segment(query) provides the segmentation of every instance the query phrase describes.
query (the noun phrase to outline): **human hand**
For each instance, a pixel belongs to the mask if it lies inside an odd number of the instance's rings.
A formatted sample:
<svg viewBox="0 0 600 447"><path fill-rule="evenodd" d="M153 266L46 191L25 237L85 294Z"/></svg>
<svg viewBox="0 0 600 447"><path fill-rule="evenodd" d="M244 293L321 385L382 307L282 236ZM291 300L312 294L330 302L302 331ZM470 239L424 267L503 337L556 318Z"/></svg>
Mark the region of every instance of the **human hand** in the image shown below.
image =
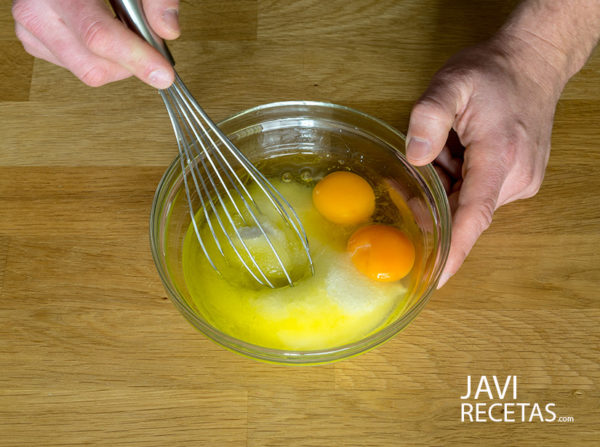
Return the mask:
<svg viewBox="0 0 600 447"><path fill-rule="evenodd" d="M531 197L537 193L542 182L549 155L552 124L556 104L566 80L549 58L545 58L524 42L505 35L465 50L456 55L435 75L426 91L413 107L407 134L407 158L412 164L421 165L433 162L446 188L453 215L452 241L448 259L440 280L438 288L457 272L478 238L489 227L496 208L515 200Z"/></svg>
<svg viewBox="0 0 600 447"><path fill-rule="evenodd" d="M153 48L118 20L103 0L14 0L12 10L15 21L15 32L29 54L68 69L86 84L92 86L99 86L134 75L143 81L159 89L167 88L173 82L174 72L171 66L158 51ZM178 0L143 0L143 7L151 28L164 39L173 39L179 36L178 15Z"/></svg>

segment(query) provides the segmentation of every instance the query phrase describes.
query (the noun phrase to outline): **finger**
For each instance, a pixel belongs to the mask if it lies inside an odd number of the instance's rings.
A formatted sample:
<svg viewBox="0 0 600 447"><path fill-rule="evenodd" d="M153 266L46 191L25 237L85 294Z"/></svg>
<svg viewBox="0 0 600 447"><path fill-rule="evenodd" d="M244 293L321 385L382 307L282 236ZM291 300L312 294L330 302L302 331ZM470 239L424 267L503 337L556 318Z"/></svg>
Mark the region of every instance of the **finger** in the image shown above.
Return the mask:
<svg viewBox="0 0 600 447"><path fill-rule="evenodd" d="M96 86L124 79L132 74L120 66L101 59L89 54L85 54L78 58L74 47L78 45L75 41L71 52L71 57L79 62L72 66L71 72L88 85ZM23 44L26 51L34 57L45 60L51 63L64 68L69 69L65 63L59 59L38 39L25 28L19 24L16 24L15 29L17 35Z"/></svg>
<svg viewBox="0 0 600 447"><path fill-rule="evenodd" d="M42 2L30 2L23 7L15 14L15 18L19 24L18 28L28 43L39 57L66 68L72 72L85 83L91 86L98 86L128 77L132 74L120 65L99 57L90 52L75 35L55 11L44 8Z"/></svg>
<svg viewBox="0 0 600 447"><path fill-rule="evenodd" d="M98 3L87 0L79 0L70 2L78 4L64 10L62 17L68 27L74 30L76 35L86 48L97 56L122 66L146 83L160 89L168 88L172 83L174 78L173 69L167 60L156 50L112 16L107 6L102 2Z"/></svg>
<svg viewBox="0 0 600 447"><path fill-rule="evenodd" d="M458 193L462 187L463 179L461 178L454 183L451 189L451 193Z"/></svg>
<svg viewBox="0 0 600 447"><path fill-rule="evenodd" d="M452 191L448 196L448 200L450 207L450 208L452 215L454 215L458 206L458 203L459 191ZM442 285L438 286L441 287L441 286Z"/></svg>
<svg viewBox="0 0 600 447"><path fill-rule="evenodd" d="M462 81L444 73L437 73L427 90L414 106L411 112L407 136L406 154L409 161L416 165L424 165L433 161L442 150L457 116L465 107L468 95Z"/></svg>
<svg viewBox="0 0 600 447"><path fill-rule="evenodd" d="M525 162L521 161L521 166L513 169L507 178L499 197L499 205L501 206L516 200L528 198L535 196L538 192L543 182L547 160L539 156L540 160L530 159Z"/></svg>
<svg viewBox="0 0 600 447"><path fill-rule="evenodd" d="M443 167L436 165L434 165L434 169L435 169L442 184L447 195L448 193L449 195L452 185L452 181L450 177Z"/></svg>
<svg viewBox="0 0 600 447"><path fill-rule="evenodd" d="M175 39L180 36L180 30L178 14L179 4L179 0L164 0L160 1L144 0L143 7L150 26L158 35L164 39L170 40Z"/></svg>
<svg viewBox="0 0 600 447"><path fill-rule="evenodd" d="M469 151L474 151L473 157L478 157L469 164L464 176L462 186L458 195L458 203L453 218L453 223L451 245L448 259L439 281L438 288L442 287L450 277L456 273L464 261L479 237L491 224L493 214L497 207L499 194L509 170L501 163L493 163L493 156L484 156L487 154L477 153L476 148L467 149L466 156L470 156Z"/></svg>
<svg viewBox="0 0 600 447"><path fill-rule="evenodd" d="M21 42L26 52L37 58L45 60L53 64L64 67L60 61L32 34L23 26L19 23L15 23L15 34Z"/></svg>
<svg viewBox="0 0 600 447"><path fill-rule="evenodd" d="M462 158L454 158L450 150L446 145L438 155L434 161L442 167L454 180L461 178L462 166L463 161Z"/></svg>

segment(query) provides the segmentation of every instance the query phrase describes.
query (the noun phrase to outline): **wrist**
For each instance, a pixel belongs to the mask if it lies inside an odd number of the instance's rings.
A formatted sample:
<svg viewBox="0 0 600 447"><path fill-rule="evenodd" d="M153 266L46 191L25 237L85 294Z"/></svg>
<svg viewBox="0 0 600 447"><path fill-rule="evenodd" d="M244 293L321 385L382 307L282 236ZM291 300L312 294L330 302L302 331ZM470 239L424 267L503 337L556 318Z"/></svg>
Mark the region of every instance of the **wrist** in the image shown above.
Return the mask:
<svg viewBox="0 0 600 447"><path fill-rule="evenodd" d="M525 0L515 10L507 22L499 31L496 38L502 41L511 56L535 75L543 84L564 87L568 80L584 66L600 36L600 2L592 0Z"/></svg>
<svg viewBox="0 0 600 447"><path fill-rule="evenodd" d="M533 34L513 28L504 28L496 34L492 40L502 51L510 61L515 71L523 73L548 93L554 95L558 98L569 79L579 70L573 70L573 63L567 54L550 43Z"/></svg>

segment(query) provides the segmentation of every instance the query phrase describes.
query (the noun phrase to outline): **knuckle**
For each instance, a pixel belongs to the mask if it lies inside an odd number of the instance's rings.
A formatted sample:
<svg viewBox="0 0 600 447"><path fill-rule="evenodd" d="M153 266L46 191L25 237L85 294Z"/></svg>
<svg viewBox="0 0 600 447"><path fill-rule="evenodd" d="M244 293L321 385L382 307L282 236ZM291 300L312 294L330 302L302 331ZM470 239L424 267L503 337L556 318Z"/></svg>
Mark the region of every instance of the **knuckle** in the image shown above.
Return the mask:
<svg viewBox="0 0 600 447"><path fill-rule="evenodd" d="M521 171L521 180L523 184L527 187L531 185L536 181L537 177L537 173L535 168L530 163L528 166L524 167Z"/></svg>
<svg viewBox="0 0 600 447"><path fill-rule="evenodd" d="M450 275L450 276L454 276L458 271L463 260L464 261L468 255L468 251L466 250L462 247L456 249L456 257L462 262L458 263L452 263L452 265L448 266L448 263L446 267L447 271Z"/></svg>
<svg viewBox="0 0 600 447"><path fill-rule="evenodd" d="M86 47L94 53L101 55L106 54L111 45L111 34L107 26L102 21L95 19L87 19L83 21L82 28L82 38Z"/></svg>
<svg viewBox="0 0 600 447"><path fill-rule="evenodd" d="M501 149L497 155L500 157L499 161L506 167L510 168L517 164L519 158L519 154L523 152L531 152L526 150L530 145L530 143L525 124L519 119L517 119L509 125L501 140Z"/></svg>
<svg viewBox="0 0 600 447"><path fill-rule="evenodd" d="M81 81L87 85L93 87L99 87L109 82L107 71L98 65L94 65L82 73L80 77Z"/></svg>
<svg viewBox="0 0 600 447"><path fill-rule="evenodd" d="M151 66L142 66L137 70L136 75L137 75L142 79L150 79L151 76L155 68Z"/></svg>
<svg viewBox="0 0 600 447"><path fill-rule="evenodd" d="M527 185L523 190L522 194L522 198L529 198L533 197L539 192L541 185L541 181L532 181L527 184Z"/></svg>
<svg viewBox="0 0 600 447"><path fill-rule="evenodd" d="M464 104L467 99L464 95L468 96L473 82L473 74L470 68L455 65L443 69L435 75L431 89L431 91L438 95L445 97L449 94L458 99Z"/></svg>
<svg viewBox="0 0 600 447"><path fill-rule="evenodd" d="M446 110L444 106L439 100L432 96L428 96L420 99L418 101L413 107L412 114L429 120L438 121L445 119L446 115Z"/></svg>
<svg viewBox="0 0 600 447"><path fill-rule="evenodd" d="M519 198L529 198L535 196L538 192L542 183L544 175L544 169L531 160L529 160L515 173L517 186L520 191Z"/></svg>
<svg viewBox="0 0 600 447"><path fill-rule="evenodd" d="M38 15L28 0L20 0L13 3L12 10L12 14L15 22L21 25L26 30L30 31L32 34L37 35L42 30L43 26ZM16 27L17 36L20 40L24 30L19 30L19 27Z"/></svg>
<svg viewBox="0 0 600 447"><path fill-rule="evenodd" d="M526 192L525 198L530 198L535 196L539 192L541 185L542 184L537 184L539 185L532 185Z"/></svg>
<svg viewBox="0 0 600 447"><path fill-rule="evenodd" d="M520 150L523 145L521 137L515 134L503 136L505 137L501 139L501 143L498 147L498 152L495 154L500 164L509 170L517 163L518 158Z"/></svg>
<svg viewBox="0 0 600 447"><path fill-rule="evenodd" d="M15 34L18 39L25 45L29 44L30 39L29 34L25 28L21 25L17 23L15 27Z"/></svg>
<svg viewBox="0 0 600 447"><path fill-rule="evenodd" d="M508 168L512 167L515 163L517 159L519 144L516 140L510 139L504 144L502 149L499 154L500 160L499 160L502 165Z"/></svg>
<svg viewBox="0 0 600 447"><path fill-rule="evenodd" d="M491 224L493 217L495 209L496 204L496 200L492 198L484 198L480 203L476 210L475 222L477 226L477 230L480 234L487 230Z"/></svg>
<svg viewBox="0 0 600 447"><path fill-rule="evenodd" d="M11 10L14 19L18 22L22 23L24 19L27 19L32 13L30 4L25 0L17 0L13 2Z"/></svg>

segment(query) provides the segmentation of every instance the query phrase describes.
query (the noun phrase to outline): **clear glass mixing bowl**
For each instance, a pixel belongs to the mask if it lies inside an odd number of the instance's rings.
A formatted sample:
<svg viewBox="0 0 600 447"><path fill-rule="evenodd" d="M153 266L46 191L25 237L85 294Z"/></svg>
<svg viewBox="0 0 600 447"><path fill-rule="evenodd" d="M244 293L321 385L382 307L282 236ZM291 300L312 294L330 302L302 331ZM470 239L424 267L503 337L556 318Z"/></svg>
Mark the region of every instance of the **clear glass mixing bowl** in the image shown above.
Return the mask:
<svg viewBox="0 0 600 447"><path fill-rule="evenodd" d="M402 305L393 311L379 329L359 341L327 349L307 351L278 350L255 345L226 334L211 325L196 311L187 289L182 267L182 243L191 221L185 194L179 158L175 159L164 175L156 191L150 218L150 238L152 254L161 279L168 294L176 306L192 325L212 340L233 351L263 361L288 364L316 364L335 361L362 353L388 340L408 325L422 309L435 289L449 251L451 222L448 202L442 185L432 166L414 167L407 162L404 155L404 135L392 127L373 117L349 108L328 103L296 101L266 104L244 111L218 124L240 150L268 176L280 174L283 169L298 163L314 164L356 168L364 173L372 172L392 180L394 187L414 217L419 232L416 265L406 283L408 295Z"/></svg>

